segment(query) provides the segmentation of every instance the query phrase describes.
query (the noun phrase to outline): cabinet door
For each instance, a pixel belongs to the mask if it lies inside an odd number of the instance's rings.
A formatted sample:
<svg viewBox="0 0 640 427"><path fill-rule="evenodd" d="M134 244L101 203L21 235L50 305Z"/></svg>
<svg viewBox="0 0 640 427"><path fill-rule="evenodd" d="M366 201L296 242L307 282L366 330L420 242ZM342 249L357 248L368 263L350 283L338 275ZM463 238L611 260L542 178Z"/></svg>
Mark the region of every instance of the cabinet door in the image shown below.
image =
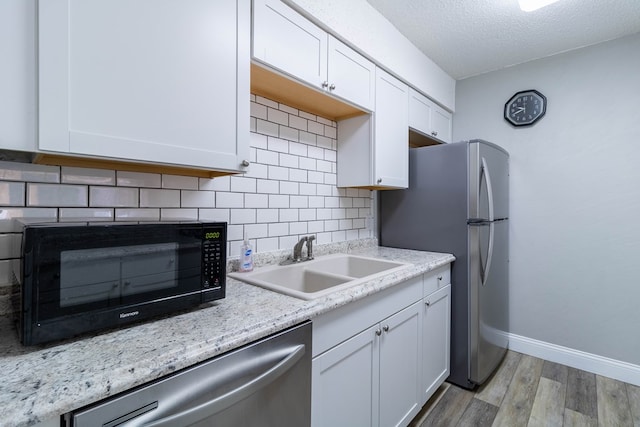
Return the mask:
<svg viewBox="0 0 640 427"><path fill-rule="evenodd" d="M35 1L13 0L15 1L0 1L0 56L2 63L0 67L0 149L27 151L34 151L36 146L36 74L35 41L36 26Z"/></svg>
<svg viewBox="0 0 640 427"><path fill-rule="evenodd" d="M231 171L242 170L242 160L248 159L250 10L248 2L232 0L164 0L160 6L156 0L97 0L89 2L81 0L49 0L39 2L39 149L46 151L172 164Z"/></svg>
<svg viewBox="0 0 640 427"><path fill-rule="evenodd" d="M409 95L409 127L425 135L431 135L432 126L431 121L432 112L434 104L426 97L412 88L410 88Z"/></svg>
<svg viewBox="0 0 640 427"><path fill-rule="evenodd" d="M421 406L420 393L421 384L420 373L422 341L421 332L421 302L417 302L382 322L382 331L380 347L380 426L387 426L408 425L409 421L418 413Z"/></svg>
<svg viewBox="0 0 640 427"><path fill-rule="evenodd" d="M376 97L374 119L374 185L398 188L408 188L408 86L377 67L376 74Z"/></svg>
<svg viewBox="0 0 640 427"><path fill-rule="evenodd" d="M343 43L329 35L328 44L328 88L329 92L357 105L369 110L373 110L374 106L375 71L375 65L358 53Z"/></svg>
<svg viewBox="0 0 640 427"><path fill-rule="evenodd" d="M451 285L449 284L424 298L422 322L423 320L422 391L422 400L427 401L449 375L450 365L450 325Z"/></svg>
<svg viewBox="0 0 640 427"><path fill-rule="evenodd" d="M253 57L281 71L318 88L322 88L323 83L327 82L327 33L286 5L280 0L253 0Z"/></svg>
<svg viewBox="0 0 640 427"><path fill-rule="evenodd" d="M312 427L324 426L328 427L341 426L377 426L379 377L378 378L379 356L379 341L376 333L378 325L368 329L312 360Z"/></svg>
<svg viewBox="0 0 640 427"><path fill-rule="evenodd" d="M434 104L431 117L432 128L431 135L436 138L444 142L449 143L451 142L452 114L445 110Z"/></svg>

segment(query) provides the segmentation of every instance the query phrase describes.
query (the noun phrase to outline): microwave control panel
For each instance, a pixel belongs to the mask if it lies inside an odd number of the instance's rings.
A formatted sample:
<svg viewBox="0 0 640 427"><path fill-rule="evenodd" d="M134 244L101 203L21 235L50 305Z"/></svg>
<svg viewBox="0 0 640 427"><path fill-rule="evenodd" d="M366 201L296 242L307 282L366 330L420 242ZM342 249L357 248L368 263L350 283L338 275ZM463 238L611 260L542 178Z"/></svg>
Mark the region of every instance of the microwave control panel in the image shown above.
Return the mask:
<svg viewBox="0 0 640 427"><path fill-rule="evenodd" d="M203 253L203 282L202 284L204 289L211 289L220 288L224 283L226 272L226 258L224 255L226 251L226 237L223 228L216 227L212 228L205 227L203 230L204 236L202 245Z"/></svg>

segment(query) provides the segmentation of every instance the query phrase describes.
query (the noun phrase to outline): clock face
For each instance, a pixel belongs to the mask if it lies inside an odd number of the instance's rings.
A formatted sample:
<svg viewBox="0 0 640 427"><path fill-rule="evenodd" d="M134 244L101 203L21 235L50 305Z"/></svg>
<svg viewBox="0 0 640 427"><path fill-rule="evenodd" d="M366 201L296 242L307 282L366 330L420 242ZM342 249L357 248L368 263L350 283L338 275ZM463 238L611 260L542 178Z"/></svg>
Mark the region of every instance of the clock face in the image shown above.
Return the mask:
<svg viewBox="0 0 640 427"><path fill-rule="evenodd" d="M505 105L504 114L504 118L514 126L524 126L531 125L544 116L546 109L546 97L536 90L527 90L515 94Z"/></svg>

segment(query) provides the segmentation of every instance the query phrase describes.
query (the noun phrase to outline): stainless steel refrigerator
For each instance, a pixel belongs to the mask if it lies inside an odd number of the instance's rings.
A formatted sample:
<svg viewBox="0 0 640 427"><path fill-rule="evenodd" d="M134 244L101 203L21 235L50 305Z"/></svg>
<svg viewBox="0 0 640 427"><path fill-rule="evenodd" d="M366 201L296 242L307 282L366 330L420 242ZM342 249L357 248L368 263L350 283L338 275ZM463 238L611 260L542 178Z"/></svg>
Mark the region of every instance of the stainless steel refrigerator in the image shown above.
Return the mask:
<svg viewBox="0 0 640 427"><path fill-rule="evenodd" d="M452 265L451 372L447 381L471 389L485 381L497 367L506 352L507 345L509 288L508 281L508 185L508 152L497 146L482 139L409 149L409 188L405 190L379 191L379 222L380 242L381 246L453 253L456 259Z"/></svg>

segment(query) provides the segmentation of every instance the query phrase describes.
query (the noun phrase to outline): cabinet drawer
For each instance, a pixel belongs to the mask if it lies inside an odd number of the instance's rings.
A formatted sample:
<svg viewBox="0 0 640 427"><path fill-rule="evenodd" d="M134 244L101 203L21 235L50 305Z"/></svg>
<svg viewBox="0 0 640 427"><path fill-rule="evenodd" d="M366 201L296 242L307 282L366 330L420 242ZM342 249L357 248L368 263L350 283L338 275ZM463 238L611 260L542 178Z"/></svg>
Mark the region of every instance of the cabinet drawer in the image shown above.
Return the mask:
<svg viewBox="0 0 640 427"><path fill-rule="evenodd" d="M424 275L423 291L423 295L425 297L449 284L450 284L450 264L439 268Z"/></svg>
<svg viewBox="0 0 640 427"><path fill-rule="evenodd" d="M423 276L418 276L378 293L341 307L326 313L313 320L313 357L318 355L377 323L381 320L394 314L422 298L422 282Z"/></svg>

